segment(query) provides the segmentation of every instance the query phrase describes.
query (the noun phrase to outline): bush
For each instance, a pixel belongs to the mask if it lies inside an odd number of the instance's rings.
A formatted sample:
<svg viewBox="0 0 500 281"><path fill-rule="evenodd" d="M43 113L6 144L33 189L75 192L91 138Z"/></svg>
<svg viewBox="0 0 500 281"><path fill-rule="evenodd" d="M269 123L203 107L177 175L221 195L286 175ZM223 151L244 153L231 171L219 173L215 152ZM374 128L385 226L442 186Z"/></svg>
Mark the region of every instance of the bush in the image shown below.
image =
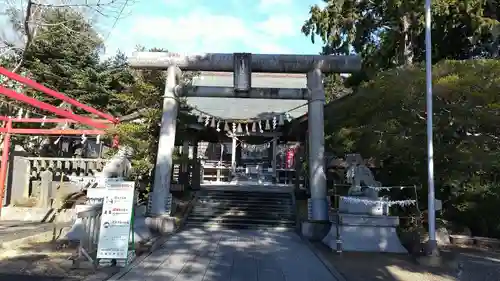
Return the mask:
<svg viewBox="0 0 500 281"><path fill-rule="evenodd" d="M500 60L472 60L468 61L444 61L434 66L433 70L434 118L434 154L436 197L444 201L442 216L470 227L474 235L500 236L500 217L496 216L495 207L500 205L500 180L498 176L500 169ZM421 207L426 208L427 202L427 189L426 108L426 94L425 69L422 65L395 69L380 73L372 80L362 85L354 94L330 105L325 118L325 145L339 156L349 152L358 152L365 158L375 158L383 167L376 177L385 185L424 185L419 195Z"/></svg>

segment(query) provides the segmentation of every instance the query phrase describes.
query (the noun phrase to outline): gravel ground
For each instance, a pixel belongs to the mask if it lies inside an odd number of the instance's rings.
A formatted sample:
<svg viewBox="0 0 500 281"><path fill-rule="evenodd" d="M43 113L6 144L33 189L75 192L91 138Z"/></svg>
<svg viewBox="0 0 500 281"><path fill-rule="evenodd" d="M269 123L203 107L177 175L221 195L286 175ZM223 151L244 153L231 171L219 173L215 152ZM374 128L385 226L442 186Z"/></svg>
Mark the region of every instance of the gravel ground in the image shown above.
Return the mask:
<svg viewBox="0 0 500 281"><path fill-rule="evenodd" d="M83 280L85 277L94 273L94 271L91 267L79 269L73 269L70 257L75 253L75 249L65 248L58 244L45 241L39 241L26 245L20 246L14 249L4 249L0 254L0 280L11 280L2 278L2 274L7 276L11 275L20 277L15 279L17 281L28 281L35 277L40 278L39 281L52 280Z"/></svg>
<svg viewBox="0 0 500 281"><path fill-rule="evenodd" d="M85 280L85 278L93 276L97 273L89 264L82 263L82 268L74 269L71 258L76 252L76 248L70 248L59 242L52 242L53 237L52 232L53 228L53 224L48 224L17 222L8 222L2 221L0 224L0 237L3 247L0 252L0 280L31 281L68 281ZM49 235L40 235L48 232Z"/></svg>
<svg viewBox="0 0 500 281"><path fill-rule="evenodd" d="M391 254L367 253L343 253L340 256L330 250L320 242L313 244L333 266L344 276L347 281L418 281L500 281L500 254L477 249L472 249L452 248L443 250L444 264L442 268L432 268L417 264L411 256Z"/></svg>

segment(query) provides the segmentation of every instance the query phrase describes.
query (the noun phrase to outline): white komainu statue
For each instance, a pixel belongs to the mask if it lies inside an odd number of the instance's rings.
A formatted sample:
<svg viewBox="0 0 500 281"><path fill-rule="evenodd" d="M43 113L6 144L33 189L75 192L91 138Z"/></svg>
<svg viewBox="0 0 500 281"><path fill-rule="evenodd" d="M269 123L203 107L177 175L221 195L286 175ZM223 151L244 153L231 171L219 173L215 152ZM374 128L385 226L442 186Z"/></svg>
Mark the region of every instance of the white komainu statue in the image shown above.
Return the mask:
<svg viewBox="0 0 500 281"><path fill-rule="evenodd" d="M378 193L381 183L375 180L373 175L370 169L365 165L361 155L357 154L346 154L346 161L348 165L346 175L347 182L351 184L351 186L348 191L348 196L365 196L371 199L378 199Z"/></svg>

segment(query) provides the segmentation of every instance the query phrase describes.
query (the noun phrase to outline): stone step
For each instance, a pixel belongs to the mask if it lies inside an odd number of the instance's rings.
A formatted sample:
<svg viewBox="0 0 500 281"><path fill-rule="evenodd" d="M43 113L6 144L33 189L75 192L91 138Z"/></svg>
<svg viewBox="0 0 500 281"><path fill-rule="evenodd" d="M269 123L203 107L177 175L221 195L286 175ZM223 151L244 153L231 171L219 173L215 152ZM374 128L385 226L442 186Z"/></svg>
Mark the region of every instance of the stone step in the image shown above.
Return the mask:
<svg viewBox="0 0 500 281"><path fill-rule="evenodd" d="M275 192L269 193L271 192L246 191L221 191L209 190L205 190L200 193L200 195L219 195L238 196L259 197L277 197L275 198L291 197L291 193L287 192Z"/></svg>
<svg viewBox="0 0 500 281"><path fill-rule="evenodd" d="M218 223L222 224L229 223L238 224L236 223L253 224L269 224L274 225L278 224L291 225L295 225L295 221L288 219L251 219L239 217L210 218L204 217L199 218L197 217L188 217L187 222L205 222Z"/></svg>
<svg viewBox="0 0 500 281"><path fill-rule="evenodd" d="M296 226L284 225L279 225L259 224L231 223L219 224L221 223L201 222L187 222L185 225L186 228L205 228L228 229L257 229L262 230L285 231L294 231Z"/></svg>
<svg viewBox="0 0 500 281"><path fill-rule="evenodd" d="M276 202L290 204L294 201L290 198L271 198L249 197L233 197L227 196L227 197L205 196L200 196L199 195L198 200L223 201L245 201L256 202L254 201L272 203Z"/></svg>
<svg viewBox="0 0 500 281"><path fill-rule="evenodd" d="M256 212L252 213L236 212L212 212L206 211L208 212L193 212L190 216L190 218L217 218L215 217L222 218L232 218L259 219L285 219L294 220L294 216L290 214L274 213L260 213Z"/></svg>
<svg viewBox="0 0 500 281"><path fill-rule="evenodd" d="M233 208L238 208L246 210L254 210L258 209L268 211L292 211L293 209L291 206L287 205L270 205L248 204L227 204L207 203L200 203L194 208L209 209L214 209L225 210Z"/></svg>
<svg viewBox="0 0 500 281"><path fill-rule="evenodd" d="M192 209L192 212L227 212L231 211L235 212L239 212L256 213L254 212L263 213L277 213L288 214L293 215L293 209L289 207L266 207L266 208L254 206L197 206Z"/></svg>
<svg viewBox="0 0 500 281"><path fill-rule="evenodd" d="M204 198L202 197L197 199L198 202L203 203L221 203L234 204L249 203L267 205L292 205L292 201L277 200L275 201L270 200L250 199L236 199L232 198L224 199L220 199Z"/></svg>
<svg viewBox="0 0 500 281"><path fill-rule="evenodd" d="M283 227L287 229L294 229L296 224L293 206L293 196L287 192L276 193L264 192L205 190L198 197L197 203L194 207L187 219L186 226L190 227L194 226L199 227L244 228L258 228L256 229Z"/></svg>
<svg viewBox="0 0 500 281"><path fill-rule="evenodd" d="M292 194L283 194L267 193L257 194L259 195L254 194L250 194L242 192L237 193L233 194L219 193L208 193L202 192L198 194L200 195L198 196L205 196L226 197L234 197L255 198L270 198L283 199L287 199L292 198Z"/></svg>

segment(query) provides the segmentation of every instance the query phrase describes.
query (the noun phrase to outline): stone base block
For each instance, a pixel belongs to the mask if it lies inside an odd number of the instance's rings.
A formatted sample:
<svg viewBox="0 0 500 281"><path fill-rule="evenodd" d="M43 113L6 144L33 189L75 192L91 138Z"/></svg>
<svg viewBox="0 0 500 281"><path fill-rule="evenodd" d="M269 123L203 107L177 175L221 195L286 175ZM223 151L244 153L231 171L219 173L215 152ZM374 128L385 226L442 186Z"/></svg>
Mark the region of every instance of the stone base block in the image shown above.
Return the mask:
<svg viewBox="0 0 500 281"><path fill-rule="evenodd" d="M304 221L306 222L302 222L301 229L302 236L303 236L310 240L315 241L320 241L327 235L329 231L331 226L331 222L327 221Z"/></svg>
<svg viewBox="0 0 500 281"><path fill-rule="evenodd" d="M151 232L161 235L164 235L173 233L176 229L177 228L177 224L175 218L170 216L158 216L154 217L147 217L145 221L146 226L147 225Z"/></svg>
<svg viewBox="0 0 500 281"><path fill-rule="evenodd" d="M398 217L374 216L369 216L346 214L340 214L340 224L334 222L331 227L328 233L322 242L334 250L337 250L338 233L342 244L342 251L371 252L406 253L408 252L402 245L396 231L396 227L398 224Z"/></svg>

